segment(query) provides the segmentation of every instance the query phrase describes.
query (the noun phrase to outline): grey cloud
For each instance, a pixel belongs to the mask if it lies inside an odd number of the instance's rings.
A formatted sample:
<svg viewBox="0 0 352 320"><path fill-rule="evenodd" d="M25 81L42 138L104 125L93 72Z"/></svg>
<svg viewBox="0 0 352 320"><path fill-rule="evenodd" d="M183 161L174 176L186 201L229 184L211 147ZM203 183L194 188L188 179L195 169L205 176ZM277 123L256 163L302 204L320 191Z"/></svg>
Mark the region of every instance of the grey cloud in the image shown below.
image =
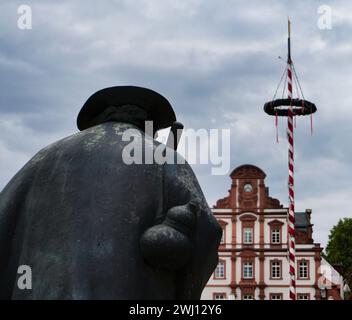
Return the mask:
<svg viewBox="0 0 352 320"><path fill-rule="evenodd" d="M168 97L185 126L195 128L231 128L231 168L244 163L252 163L262 168L267 174L267 183L273 195L287 205L287 145L285 139L285 122L280 120L280 145L275 144L274 120L263 113L263 103L271 99L285 64L276 56L286 56L286 17L290 14L293 31L293 55L306 98L315 102L319 109L314 118L315 135L311 138L309 131L309 119L298 119L296 134L296 175L297 209L313 208L316 241L327 242L327 231L341 216L352 216L345 208L351 207L349 180L351 176L348 170L352 156L348 143L352 134L349 120L352 114L350 91L352 83L350 77L352 65L350 59L352 48L347 42L351 33L352 24L347 13L352 7L348 1L237 1L150 1L146 0L97 2L89 1L26 1L33 9L33 29L29 31L17 30L17 8L21 1L3 1L0 5L0 86L1 133L0 138L0 188L4 186L20 167L42 147L76 131L75 118L81 106L92 93L104 87L121 84L133 84L153 88ZM195 165L194 168L210 205L226 194L231 182L229 176L211 176L209 166ZM333 10L333 30L322 31L317 28L317 7L322 4L331 5Z"/></svg>

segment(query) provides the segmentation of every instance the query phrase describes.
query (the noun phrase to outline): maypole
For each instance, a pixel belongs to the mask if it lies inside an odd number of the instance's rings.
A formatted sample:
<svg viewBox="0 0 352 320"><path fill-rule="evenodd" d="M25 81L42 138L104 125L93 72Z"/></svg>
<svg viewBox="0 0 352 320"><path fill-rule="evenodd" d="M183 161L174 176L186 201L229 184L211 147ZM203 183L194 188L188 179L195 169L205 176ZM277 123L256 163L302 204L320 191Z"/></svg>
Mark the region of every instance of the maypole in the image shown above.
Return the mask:
<svg viewBox="0 0 352 320"><path fill-rule="evenodd" d="M288 154L288 184L289 206L288 228L289 242L289 248L290 292L290 300L296 300L296 284L295 249L295 216L294 193L294 132L293 119L292 96L292 63L291 58L290 29L290 20L288 20L288 48L287 71L288 98L290 101L287 119L288 119L287 130L287 134L289 147Z"/></svg>
<svg viewBox="0 0 352 320"><path fill-rule="evenodd" d="M287 98L278 99L274 100L283 78L282 76L272 101L265 103L264 107L264 111L268 114L276 117L275 124L278 125L278 117L280 116L287 117L288 160L288 197L289 201L288 214L288 249L289 271L290 277L289 296L291 300L296 300L296 276L295 241L295 204L294 181L294 116L300 116L311 115L317 110L314 104L304 99L304 97L291 57L291 23L288 19L288 50L286 70L287 76ZM293 97L293 79L295 79L297 84L297 95L300 91L303 99ZM285 85L284 83L283 95L284 97Z"/></svg>

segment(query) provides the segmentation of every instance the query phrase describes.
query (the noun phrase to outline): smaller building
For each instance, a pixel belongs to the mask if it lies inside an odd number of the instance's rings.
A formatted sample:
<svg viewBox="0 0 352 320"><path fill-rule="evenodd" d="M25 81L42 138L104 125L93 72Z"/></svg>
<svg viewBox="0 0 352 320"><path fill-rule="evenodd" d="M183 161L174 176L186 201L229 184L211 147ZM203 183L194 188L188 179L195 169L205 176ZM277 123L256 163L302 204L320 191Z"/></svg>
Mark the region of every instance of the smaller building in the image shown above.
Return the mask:
<svg viewBox="0 0 352 320"><path fill-rule="evenodd" d="M319 282L319 287L320 287L325 298L331 300L340 300L344 298L344 287L345 283L344 279L341 274L337 271L335 267L330 264L322 257L321 260L321 264L320 271L322 275Z"/></svg>

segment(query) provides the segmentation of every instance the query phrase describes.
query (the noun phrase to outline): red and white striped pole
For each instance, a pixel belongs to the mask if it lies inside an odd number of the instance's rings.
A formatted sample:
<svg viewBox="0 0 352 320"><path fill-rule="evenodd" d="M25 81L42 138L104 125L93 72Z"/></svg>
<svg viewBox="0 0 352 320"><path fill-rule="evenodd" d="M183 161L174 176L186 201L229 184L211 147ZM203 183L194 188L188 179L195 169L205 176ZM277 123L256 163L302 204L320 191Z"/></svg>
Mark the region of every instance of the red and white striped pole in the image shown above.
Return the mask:
<svg viewBox="0 0 352 320"><path fill-rule="evenodd" d="M288 167L289 171L288 180L289 207L288 220L289 252L289 260L290 282L290 300L296 300L296 277L295 254L295 217L294 194L294 140L293 109L291 103L288 110L288 121L287 132L289 148L288 153ZM292 65L290 47L290 20L288 20L288 58L287 62L288 92L288 99L292 99Z"/></svg>

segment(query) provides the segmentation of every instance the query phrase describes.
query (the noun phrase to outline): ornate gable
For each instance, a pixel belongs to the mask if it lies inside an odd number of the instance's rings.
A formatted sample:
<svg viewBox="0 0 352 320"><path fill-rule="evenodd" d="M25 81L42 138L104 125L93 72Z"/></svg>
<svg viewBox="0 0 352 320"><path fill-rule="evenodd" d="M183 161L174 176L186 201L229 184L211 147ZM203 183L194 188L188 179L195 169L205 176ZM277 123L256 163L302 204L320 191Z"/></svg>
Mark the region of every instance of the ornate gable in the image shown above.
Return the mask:
<svg viewBox="0 0 352 320"><path fill-rule="evenodd" d="M253 165L247 164L240 166L233 170L230 176L233 179L241 179L245 178L250 179L265 179L266 175L261 169Z"/></svg>
<svg viewBox="0 0 352 320"><path fill-rule="evenodd" d="M265 185L264 180L266 176L263 170L253 165L245 164L234 169L230 175L232 181L231 188L228 196L218 200L213 208L224 209L237 209L241 212L245 211L269 209L278 209L283 207L278 200L270 197L268 189Z"/></svg>

